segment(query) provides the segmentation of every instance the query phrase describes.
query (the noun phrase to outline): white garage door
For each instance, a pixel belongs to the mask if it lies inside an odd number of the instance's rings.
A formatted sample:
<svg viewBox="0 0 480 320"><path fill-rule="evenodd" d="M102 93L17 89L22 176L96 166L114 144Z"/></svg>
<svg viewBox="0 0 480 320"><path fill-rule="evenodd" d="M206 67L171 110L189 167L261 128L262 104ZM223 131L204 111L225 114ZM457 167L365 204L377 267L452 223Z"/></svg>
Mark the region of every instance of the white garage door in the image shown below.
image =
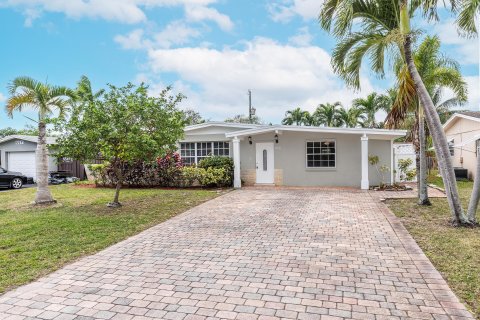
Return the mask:
<svg viewBox="0 0 480 320"><path fill-rule="evenodd" d="M21 172L23 174L28 177L32 177L35 179L36 174L35 165L35 152L9 152L8 155L8 164L7 162L8 167L7 169L11 171Z"/></svg>

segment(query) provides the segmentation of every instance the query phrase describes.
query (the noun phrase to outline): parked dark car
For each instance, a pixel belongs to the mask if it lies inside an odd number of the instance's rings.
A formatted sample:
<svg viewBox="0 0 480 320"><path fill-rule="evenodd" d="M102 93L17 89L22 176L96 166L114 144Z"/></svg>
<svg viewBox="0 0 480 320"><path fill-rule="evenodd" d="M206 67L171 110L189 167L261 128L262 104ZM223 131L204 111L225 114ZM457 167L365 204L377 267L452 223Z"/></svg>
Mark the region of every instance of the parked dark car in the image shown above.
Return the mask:
<svg viewBox="0 0 480 320"><path fill-rule="evenodd" d="M22 188L23 185L27 183L28 179L26 176L19 172L16 172L8 171L0 167L0 187L4 187L9 188L18 189Z"/></svg>

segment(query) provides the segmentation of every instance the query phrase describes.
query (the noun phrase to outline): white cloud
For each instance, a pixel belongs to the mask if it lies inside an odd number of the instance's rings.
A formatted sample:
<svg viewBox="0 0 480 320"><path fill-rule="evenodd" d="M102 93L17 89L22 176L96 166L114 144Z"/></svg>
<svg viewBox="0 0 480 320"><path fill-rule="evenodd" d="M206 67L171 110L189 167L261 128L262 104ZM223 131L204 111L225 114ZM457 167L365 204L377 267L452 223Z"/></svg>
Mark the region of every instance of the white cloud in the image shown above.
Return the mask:
<svg viewBox="0 0 480 320"><path fill-rule="evenodd" d="M146 35L144 30L140 29L136 29L125 35L117 35L114 37L114 41L120 44L125 49L132 49L136 50L141 49L169 48L175 45L183 45L187 43L192 39L200 36L200 32L196 29L190 27L181 21L173 21L165 27L162 31Z"/></svg>
<svg viewBox="0 0 480 320"><path fill-rule="evenodd" d="M313 37L310 33L308 27L302 27L296 35L289 38L289 43L293 44L293 45L302 47L310 45L313 39Z"/></svg>
<svg viewBox="0 0 480 320"><path fill-rule="evenodd" d="M478 76L466 76L465 79L468 85L468 89L469 99L468 104L466 105L468 109L480 111L480 77Z"/></svg>
<svg viewBox="0 0 480 320"><path fill-rule="evenodd" d="M6 97L0 92L0 103L2 103L6 101Z"/></svg>
<svg viewBox="0 0 480 320"><path fill-rule="evenodd" d="M196 5L187 5L185 8L186 16L189 21L197 22L206 20L210 20L215 22L222 30L227 31L232 30L234 25L230 18L226 15L219 12L215 9L209 7Z"/></svg>
<svg viewBox="0 0 480 320"><path fill-rule="evenodd" d="M479 39L469 39L459 36L457 27L453 19L449 19L433 26L433 30L432 34L437 34L444 45L452 45L455 49L455 56L451 56L464 65L473 64L479 64Z"/></svg>
<svg viewBox="0 0 480 320"><path fill-rule="evenodd" d="M162 73L176 73L182 80L176 83L189 98L186 102L189 106L195 106L205 116L220 120L232 115L246 112L247 100L247 89L252 89L254 104L260 117L278 122L283 116L285 111L294 107L301 107L311 111L320 103L342 101L347 107L358 94L346 88L330 68L330 55L322 48L310 46L300 48L289 45L283 45L268 39L258 38L245 44L244 49L232 49L227 47L220 50L205 48L186 48L149 50L149 64L154 78L159 76L159 82L165 82L161 77ZM367 79L362 79L364 92L374 91Z"/></svg>
<svg viewBox="0 0 480 320"><path fill-rule="evenodd" d="M283 0L278 3L271 3L268 7L272 20L279 22L287 22L297 15L301 17L306 20L312 19L316 19L320 11L321 5L323 4L323 0Z"/></svg>
<svg viewBox="0 0 480 320"><path fill-rule="evenodd" d="M87 0L5 0L0 3L0 7L10 7L22 9L26 18L25 23L28 26L44 12L51 12L62 13L71 18L79 19L83 17L101 19L129 24L133 24L147 21L145 9L157 7L161 7L184 6L187 18L193 21L213 21L219 25L223 30L232 30L233 24L229 17L208 6L218 1L216 0Z"/></svg>

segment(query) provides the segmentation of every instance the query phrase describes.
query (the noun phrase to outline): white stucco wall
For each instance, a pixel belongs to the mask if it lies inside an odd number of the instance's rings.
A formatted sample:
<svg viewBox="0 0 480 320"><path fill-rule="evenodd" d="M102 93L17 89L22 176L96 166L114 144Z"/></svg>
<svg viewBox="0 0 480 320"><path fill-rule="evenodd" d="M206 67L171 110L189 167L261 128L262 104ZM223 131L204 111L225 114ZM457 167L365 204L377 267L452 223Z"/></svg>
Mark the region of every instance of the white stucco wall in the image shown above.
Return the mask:
<svg viewBox="0 0 480 320"><path fill-rule="evenodd" d="M472 140L475 136L480 135L480 122L463 118L457 118L453 124L447 129L445 131L448 140L454 139L454 144L456 145L454 155L452 158L454 167L459 167L467 169L469 173L469 177L474 180L475 176L476 159L475 146L475 140L463 146L458 146L468 141Z"/></svg>

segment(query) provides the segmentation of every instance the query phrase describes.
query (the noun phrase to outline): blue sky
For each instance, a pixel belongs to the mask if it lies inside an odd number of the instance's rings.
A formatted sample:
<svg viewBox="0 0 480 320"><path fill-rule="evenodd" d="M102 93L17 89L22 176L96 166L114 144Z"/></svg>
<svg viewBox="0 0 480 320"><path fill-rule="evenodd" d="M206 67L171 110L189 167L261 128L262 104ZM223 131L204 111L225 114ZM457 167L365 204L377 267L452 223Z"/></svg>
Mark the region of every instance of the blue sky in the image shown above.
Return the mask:
<svg viewBox="0 0 480 320"><path fill-rule="evenodd" d="M0 0L0 35L3 45L0 51L0 105L2 109L7 93L7 83L17 76L26 75L54 84L73 86L83 73L90 78L95 88L104 87L106 83L122 85L129 81L150 83L152 95L167 85L173 85L175 91L184 93L188 98L181 107L195 109L208 119L221 120L239 113L246 113L248 101L247 90L253 91L253 102L259 116L266 121L278 123L286 110L296 107L312 110L320 103L340 101L348 106L353 97L364 96L373 91L383 91L394 83L392 78L378 79L366 69L363 73L362 90L358 92L348 89L332 71L330 65L330 53L336 41L317 26L316 17L322 0L235 0ZM433 25L417 19L417 24L427 33L440 35L445 53L459 60L469 88L470 101L466 108L478 110L480 99L478 92L478 40L459 38L451 16L444 13L440 22ZM10 119L0 110L0 127L10 126L20 128L31 121L19 114ZM27 112L27 116L34 117L34 112Z"/></svg>

